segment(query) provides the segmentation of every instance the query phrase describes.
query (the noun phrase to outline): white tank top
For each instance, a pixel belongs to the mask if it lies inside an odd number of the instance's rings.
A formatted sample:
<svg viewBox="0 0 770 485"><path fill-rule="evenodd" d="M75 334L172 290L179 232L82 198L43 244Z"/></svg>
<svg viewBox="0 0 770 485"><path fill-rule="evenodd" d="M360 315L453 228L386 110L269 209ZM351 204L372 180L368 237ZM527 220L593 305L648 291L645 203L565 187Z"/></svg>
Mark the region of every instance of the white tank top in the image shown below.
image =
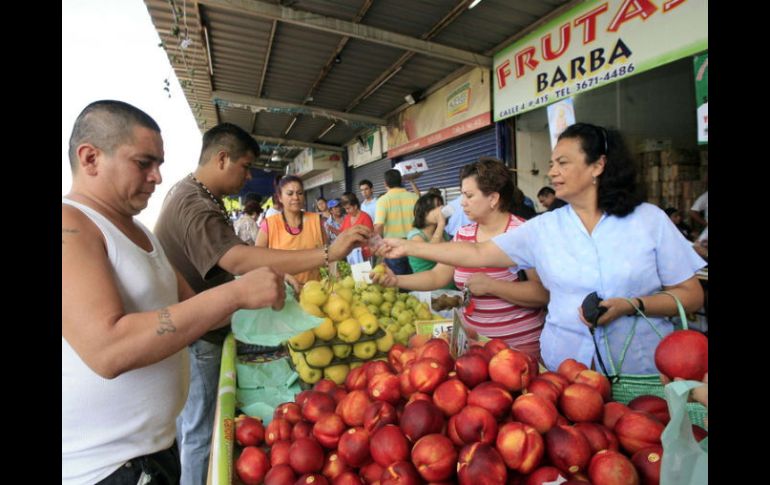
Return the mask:
<svg viewBox="0 0 770 485"><path fill-rule="evenodd" d="M185 349L153 365L127 372L110 380L101 377L87 366L66 340L62 336L62 485L93 484L108 476L130 459L165 449L171 446L175 438L175 419L185 405L189 383L189 366L187 353ZM169 306L178 302L177 279L156 237L137 220L136 224L149 236L154 250L148 252L138 246L103 216L86 206L62 197L62 203L77 208L92 220L104 235L108 254L126 313L149 311Z"/></svg>

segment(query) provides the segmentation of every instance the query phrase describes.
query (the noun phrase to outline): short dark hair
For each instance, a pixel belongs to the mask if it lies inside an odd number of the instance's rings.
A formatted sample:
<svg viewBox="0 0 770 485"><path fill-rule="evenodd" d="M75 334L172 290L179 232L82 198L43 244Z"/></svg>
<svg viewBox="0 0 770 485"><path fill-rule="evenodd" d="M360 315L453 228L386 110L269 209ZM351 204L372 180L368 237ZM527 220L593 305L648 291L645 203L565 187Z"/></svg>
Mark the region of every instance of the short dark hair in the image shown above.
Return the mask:
<svg viewBox="0 0 770 485"><path fill-rule="evenodd" d="M253 214L258 214L262 212L261 206L258 201L253 200L249 200L244 206L243 212L250 215Z"/></svg>
<svg viewBox="0 0 770 485"><path fill-rule="evenodd" d="M386 185L390 188L394 188L401 187L402 183L402 178L401 174L398 170L394 169L389 169L384 172L384 180Z"/></svg>
<svg viewBox="0 0 770 485"><path fill-rule="evenodd" d="M555 195L555 190L552 188L548 186L544 186L538 191L537 196L538 197L544 196L548 194L553 195Z"/></svg>
<svg viewBox="0 0 770 485"><path fill-rule="evenodd" d="M78 165L77 147L84 143L90 143L104 151L108 154L112 154L117 147L130 142L133 138L133 129L137 125L160 133L160 128L153 118L141 110L125 102L113 100L100 100L91 103L84 108L75 121L69 142L69 158L72 171L74 172Z"/></svg>
<svg viewBox="0 0 770 485"><path fill-rule="evenodd" d="M373 188L373 185L371 181L367 179L364 179L359 182L359 187L362 185L367 185L370 189Z"/></svg>
<svg viewBox="0 0 770 485"><path fill-rule="evenodd" d="M587 123L576 123L566 128L557 139L574 138L579 139L582 151L586 154L586 163L590 165L597 162L603 154L606 158L604 170L598 177L598 207L608 214L623 217L631 213L642 201L636 182L636 171L620 134L616 131Z"/></svg>
<svg viewBox="0 0 770 485"><path fill-rule="evenodd" d="M202 147L199 161L199 165L205 165L214 154L220 150L226 150L231 158L235 160L243 156L250 150L257 159L260 155L260 148L258 143L251 135L241 128L231 123L222 123L210 129L203 136Z"/></svg>
<svg viewBox="0 0 770 485"><path fill-rule="evenodd" d="M261 203L262 199L262 196L257 193L253 192L250 192L244 195L244 204L248 203L248 202L253 200L257 202L257 203Z"/></svg>
<svg viewBox="0 0 770 485"><path fill-rule="evenodd" d="M298 183L304 191L304 184L301 178L295 175L286 175L277 180L275 187L275 191L276 195L280 195L282 188L289 183L294 182Z"/></svg>
<svg viewBox="0 0 770 485"><path fill-rule="evenodd" d="M500 209L513 212L514 196L514 186L511 174L508 169L502 161L493 157L481 157L478 161L465 165L462 169L460 179L461 185L463 180L469 177L475 177L478 186L482 193L487 196L494 192L498 192L500 199Z"/></svg>
<svg viewBox="0 0 770 485"><path fill-rule="evenodd" d="M436 207L443 204L443 199L440 194L433 191L427 191L429 192L419 197L415 204L413 213L414 215L413 227L420 229L426 228L426 219L427 215Z"/></svg>
<svg viewBox="0 0 770 485"><path fill-rule="evenodd" d="M352 192L344 192L342 195L343 198L347 199L348 203L358 208L360 208L360 203L356 195Z"/></svg>
<svg viewBox="0 0 770 485"><path fill-rule="evenodd" d="M680 212L679 211L679 210L673 207L668 207L664 210L666 214L666 215L670 217L672 214Z"/></svg>
<svg viewBox="0 0 770 485"><path fill-rule="evenodd" d="M322 196L320 196L316 198L316 202L321 200L325 202L327 202L327 199Z"/></svg>

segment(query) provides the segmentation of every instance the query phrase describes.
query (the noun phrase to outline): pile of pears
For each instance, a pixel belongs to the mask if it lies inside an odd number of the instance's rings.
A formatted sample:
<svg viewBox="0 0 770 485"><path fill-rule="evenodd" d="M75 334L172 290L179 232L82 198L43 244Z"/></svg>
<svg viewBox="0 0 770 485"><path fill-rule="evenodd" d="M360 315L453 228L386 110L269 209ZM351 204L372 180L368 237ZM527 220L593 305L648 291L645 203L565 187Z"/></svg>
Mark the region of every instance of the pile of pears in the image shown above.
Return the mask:
<svg viewBox="0 0 770 485"><path fill-rule="evenodd" d="M350 275L330 286L327 280L306 282L300 293L299 303L306 313L325 319L318 327L301 333L289 339L289 351L301 380L312 385L324 377L342 385L350 369L361 366L366 361L378 358L387 361L387 353L395 342L406 344L415 331L414 320L442 319L431 313L428 305L405 293L399 293L396 288L384 288L380 285L355 282ZM384 272L384 265L377 265L372 272Z"/></svg>

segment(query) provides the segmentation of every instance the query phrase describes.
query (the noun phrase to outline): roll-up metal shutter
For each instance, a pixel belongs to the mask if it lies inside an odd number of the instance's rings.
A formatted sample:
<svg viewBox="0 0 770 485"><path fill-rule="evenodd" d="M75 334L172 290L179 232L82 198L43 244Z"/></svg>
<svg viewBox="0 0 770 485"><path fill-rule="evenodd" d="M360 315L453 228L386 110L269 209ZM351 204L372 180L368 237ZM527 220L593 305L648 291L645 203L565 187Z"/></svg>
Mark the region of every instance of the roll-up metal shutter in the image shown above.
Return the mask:
<svg viewBox="0 0 770 485"><path fill-rule="evenodd" d="M494 125L460 138L451 140L441 145L405 155L394 159L395 163L406 160L424 158L428 166L428 170L415 180L422 193L432 187L441 189L448 188L455 188L448 200L455 198L460 184L459 179L462 166L475 161L480 157L485 156L495 157L497 153L497 138L495 127ZM408 188L408 183L403 185Z"/></svg>
<svg viewBox="0 0 770 485"><path fill-rule="evenodd" d="M315 205L317 198L321 196L321 186L315 187L306 191L305 194L306 210L312 212L316 212L316 207Z"/></svg>
<svg viewBox="0 0 770 485"><path fill-rule="evenodd" d="M342 181L330 183L322 186L323 190L324 197L329 201L333 199L338 198L345 192L345 182L343 179Z"/></svg>
<svg viewBox="0 0 770 485"><path fill-rule="evenodd" d="M359 167L354 168L352 172L352 182L351 191L355 193L360 200L359 184L361 180L367 179L372 182L374 195L378 197L384 194L386 190L384 183L384 172L392 167L391 161L388 157L384 159L366 164Z"/></svg>

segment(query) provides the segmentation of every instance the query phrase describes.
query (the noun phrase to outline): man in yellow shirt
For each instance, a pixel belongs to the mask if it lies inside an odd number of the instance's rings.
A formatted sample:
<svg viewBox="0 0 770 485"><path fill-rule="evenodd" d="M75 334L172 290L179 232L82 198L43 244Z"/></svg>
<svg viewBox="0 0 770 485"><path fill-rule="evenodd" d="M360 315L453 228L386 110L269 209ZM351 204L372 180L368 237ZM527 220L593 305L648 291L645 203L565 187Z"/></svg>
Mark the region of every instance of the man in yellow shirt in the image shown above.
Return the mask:
<svg viewBox="0 0 770 485"><path fill-rule="evenodd" d="M418 198L417 194L409 192L402 187L402 178L399 170L391 169L385 172L384 177L385 184L388 189L386 193L377 200L376 212L374 224L374 230L380 236L388 238L406 238L407 233L411 230L414 217L414 206ZM413 273L405 256L405 258L385 259L387 265L397 275Z"/></svg>

